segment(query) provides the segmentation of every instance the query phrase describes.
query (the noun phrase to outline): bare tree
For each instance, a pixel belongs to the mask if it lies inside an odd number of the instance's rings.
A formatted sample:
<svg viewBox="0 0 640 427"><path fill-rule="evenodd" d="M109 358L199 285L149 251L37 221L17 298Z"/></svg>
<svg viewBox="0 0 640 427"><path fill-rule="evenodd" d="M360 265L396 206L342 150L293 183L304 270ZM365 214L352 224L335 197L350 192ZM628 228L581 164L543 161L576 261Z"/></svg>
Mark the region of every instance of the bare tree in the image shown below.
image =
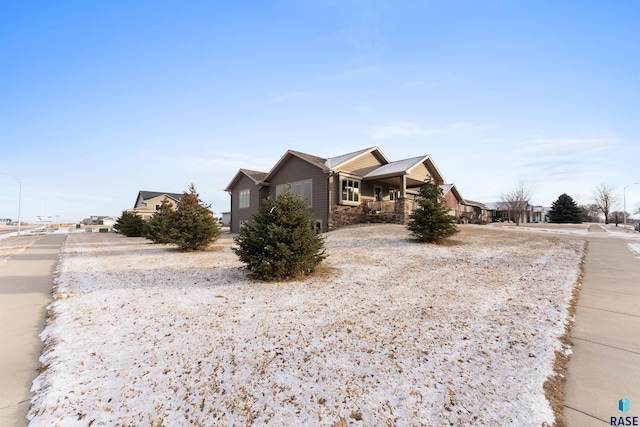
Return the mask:
<svg viewBox="0 0 640 427"><path fill-rule="evenodd" d="M598 210L604 215L605 219L605 224L609 224L609 214L613 206L617 204L619 200L614 192L614 188L606 183L601 183L593 192L593 198L594 202L597 206Z"/></svg>
<svg viewBox="0 0 640 427"><path fill-rule="evenodd" d="M583 221L588 222L599 222L599 214L600 212L598 206L594 203L589 204L583 204L579 206L582 212Z"/></svg>
<svg viewBox="0 0 640 427"><path fill-rule="evenodd" d="M502 195L501 196L500 204L505 207L509 214L510 219L513 219L518 226L520 222L523 219L524 215L527 211L531 197L531 192L522 181L519 181L517 185L513 189Z"/></svg>

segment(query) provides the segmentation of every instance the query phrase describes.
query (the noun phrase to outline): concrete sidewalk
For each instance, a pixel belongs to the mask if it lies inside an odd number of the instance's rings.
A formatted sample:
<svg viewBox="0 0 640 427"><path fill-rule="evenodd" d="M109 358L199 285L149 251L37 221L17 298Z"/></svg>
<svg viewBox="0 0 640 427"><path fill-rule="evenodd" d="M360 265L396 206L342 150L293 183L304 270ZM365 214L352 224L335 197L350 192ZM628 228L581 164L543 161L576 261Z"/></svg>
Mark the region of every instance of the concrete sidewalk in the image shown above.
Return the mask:
<svg viewBox="0 0 640 427"><path fill-rule="evenodd" d="M37 373L42 346L39 336L45 325L46 306L52 301L53 274L59 259L60 249L67 236L63 234L46 235L22 252L0 265L0 426L26 426L28 422L25 416L29 406L31 384Z"/></svg>
<svg viewBox="0 0 640 427"><path fill-rule="evenodd" d="M599 238L589 238L583 281L576 308L576 322L571 334L573 349L568 366L568 373L565 388L565 404L564 415L569 427L609 426L612 417L640 416L640 259L636 259L623 241L617 238ZM618 401L623 398L629 398L631 409L625 413L618 410Z"/></svg>

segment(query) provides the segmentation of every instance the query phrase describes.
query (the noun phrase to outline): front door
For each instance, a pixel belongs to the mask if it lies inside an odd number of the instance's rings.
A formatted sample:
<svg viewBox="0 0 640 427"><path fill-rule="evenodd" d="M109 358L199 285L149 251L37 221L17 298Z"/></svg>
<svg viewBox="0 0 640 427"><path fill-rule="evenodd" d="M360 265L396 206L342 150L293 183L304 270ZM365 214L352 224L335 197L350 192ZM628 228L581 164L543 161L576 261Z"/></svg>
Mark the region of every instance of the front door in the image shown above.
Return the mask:
<svg viewBox="0 0 640 427"><path fill-rule="evenodd" d="M382 188L378 187L375 187L374 190L375 197L375 201L382 201Z"/></svg>

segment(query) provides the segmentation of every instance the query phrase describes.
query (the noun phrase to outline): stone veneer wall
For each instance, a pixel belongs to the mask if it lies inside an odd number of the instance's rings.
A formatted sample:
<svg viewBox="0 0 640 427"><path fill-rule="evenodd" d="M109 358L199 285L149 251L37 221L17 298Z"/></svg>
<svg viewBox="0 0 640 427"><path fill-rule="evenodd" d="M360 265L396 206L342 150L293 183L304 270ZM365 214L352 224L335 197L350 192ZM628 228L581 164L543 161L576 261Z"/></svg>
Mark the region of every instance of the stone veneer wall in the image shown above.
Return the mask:
<svg viewBox="0 0 640 427"><path fill-rule="evenodd" d="M328 230L332 231L342 227L363 223L365 215L362 206L333 205L329 213L328 226Z"/></svg>
<svg viewBox="0 0 640 427"><path fill-rule="evenodd" d="M397 213L389 213L365 214L363 206L346 206L342 205L332 206L329 216L328 225L328 230L332 231L346 226L365 223L377 223L408 224L411 207L411 203L409 199L403 198L399 198L397 206L398 210Z"/></svg>

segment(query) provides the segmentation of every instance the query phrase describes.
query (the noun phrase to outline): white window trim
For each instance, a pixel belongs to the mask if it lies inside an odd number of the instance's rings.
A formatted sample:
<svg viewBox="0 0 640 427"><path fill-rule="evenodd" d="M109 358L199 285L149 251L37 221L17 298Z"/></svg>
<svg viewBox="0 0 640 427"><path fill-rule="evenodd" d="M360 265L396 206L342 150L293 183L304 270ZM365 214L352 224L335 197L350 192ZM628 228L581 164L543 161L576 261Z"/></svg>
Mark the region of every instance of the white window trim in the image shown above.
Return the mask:
<svg viewBox="0 0 640 427"><path fill-rule="evenodd" d="M343 177L341 175L339 182L339 190L340 204L343 205L359 206L362 201L361 192L362 186L362 182L360 179L352 178L347 176ZM343 181L351 181L353 185L353 183L358 183L357 187L358 191L353 193L353 194L357 195L357 200L345 200L343 196L344 196L343 191ZM356 187L352 185L352 189Z"/></svg>

